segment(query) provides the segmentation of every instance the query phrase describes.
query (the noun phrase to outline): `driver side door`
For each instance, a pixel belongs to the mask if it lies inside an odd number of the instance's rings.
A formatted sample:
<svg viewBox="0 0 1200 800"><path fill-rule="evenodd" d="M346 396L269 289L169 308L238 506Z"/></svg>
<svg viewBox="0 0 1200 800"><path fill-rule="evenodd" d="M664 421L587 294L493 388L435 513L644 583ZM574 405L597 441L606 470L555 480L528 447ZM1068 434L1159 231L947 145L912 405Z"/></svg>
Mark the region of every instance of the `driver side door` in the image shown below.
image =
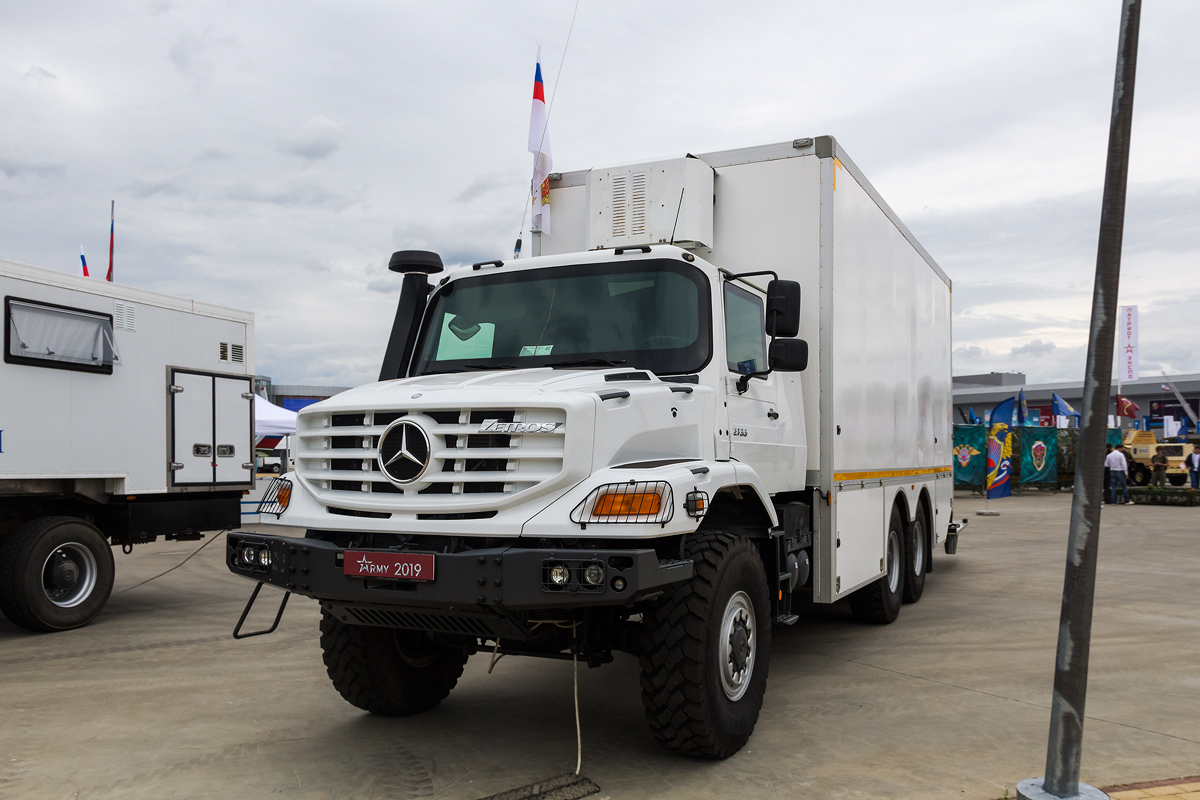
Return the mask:
<svg viewBox="0 0 1200 800"><path fill-rule="evenodd" d="M778 376L774 374L750 378L745 392L739 392L738 383L741 375L768 370L764 311L765 305L764 293L751 287L726 282L723 289L725 332L725 353L727 372L725 379L725 400L728 411L728 427L726 431L732 458L753 467L769 488L774 482L775 474L787 466L783 455L779 421Z"/></svg>

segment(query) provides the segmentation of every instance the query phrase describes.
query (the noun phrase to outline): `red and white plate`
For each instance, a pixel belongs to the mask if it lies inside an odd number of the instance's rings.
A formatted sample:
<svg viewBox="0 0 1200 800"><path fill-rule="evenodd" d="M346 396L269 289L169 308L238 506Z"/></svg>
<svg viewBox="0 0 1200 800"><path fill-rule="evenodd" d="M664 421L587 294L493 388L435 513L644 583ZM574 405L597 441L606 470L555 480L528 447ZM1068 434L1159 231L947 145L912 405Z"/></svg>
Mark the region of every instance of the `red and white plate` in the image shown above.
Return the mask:
<svg viewBox="0 0 1200 800"><path fill-rule="evenodd" d="M435 555L427 553L400 553L388 551L363 551L347 550L344 554L344 574L348 576L381 579L412 581L433 581L435 577Z"/></svg>

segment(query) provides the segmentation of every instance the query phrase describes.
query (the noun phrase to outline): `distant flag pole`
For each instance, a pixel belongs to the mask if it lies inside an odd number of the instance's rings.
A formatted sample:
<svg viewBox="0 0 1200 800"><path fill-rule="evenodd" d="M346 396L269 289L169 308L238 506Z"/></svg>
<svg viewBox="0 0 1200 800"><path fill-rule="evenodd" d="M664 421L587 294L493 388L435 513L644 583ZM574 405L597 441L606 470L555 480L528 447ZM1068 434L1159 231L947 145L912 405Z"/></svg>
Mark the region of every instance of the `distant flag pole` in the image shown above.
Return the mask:
<svg viewBox="0 0 1200 800"><path fill-rule="evenodd" d="M106 279L109 283L113 281L113 259L114 241L115 219L115 200L111 201L110 216L110 242L108 270Z"/></svg>
<svg viewBox="0 0 1200 800"><path fill-rule="evenodd" d="M538 232L551 237L551 216L549 196L549 176L553 166L548 131L548 111L545 99L544 84L541 70L539 46L537 57L528 142L528 151L534 154L535 158L531 188L533 209L531 232Z"/></svg>
<svg viewBox="0 0 1200 800"><path fill-rule="evenodd" d="M80 255L82 267L82 273L83 277L90 277L84 253L83 247L81 244L80 249Z"/></svg>

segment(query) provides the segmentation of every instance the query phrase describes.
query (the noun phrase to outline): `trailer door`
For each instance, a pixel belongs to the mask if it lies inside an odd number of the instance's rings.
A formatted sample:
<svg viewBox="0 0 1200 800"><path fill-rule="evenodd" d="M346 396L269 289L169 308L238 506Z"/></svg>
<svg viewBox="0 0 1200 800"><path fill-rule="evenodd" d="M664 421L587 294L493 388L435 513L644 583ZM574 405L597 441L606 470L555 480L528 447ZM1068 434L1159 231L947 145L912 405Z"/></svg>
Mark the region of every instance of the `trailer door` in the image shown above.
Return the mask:
<svg viewBox="0 0 1200 800"><path fill-rule="evenodd" d="M244 484L251 480L250 469L243 464L253 464L253 455L251 447L253 407L250 378L214 377L214 442L215 484Z"/></svg>
<svg viewBox="0 0 1200 800"><path fill-rule="evenodd" d="M173 486L253 485L253 412L250 377L221 375L190 370L171 369L171 402L172 452L170 468Z"/></svg>
<svg viewBox="0 0 1200 800"><path fill-rule="evenodd" d="M213 381L210 375L173 371L171 380L172 424L173 443L171 463L172 485L210 485L213 480L214 447L213 436Z"/></svg>

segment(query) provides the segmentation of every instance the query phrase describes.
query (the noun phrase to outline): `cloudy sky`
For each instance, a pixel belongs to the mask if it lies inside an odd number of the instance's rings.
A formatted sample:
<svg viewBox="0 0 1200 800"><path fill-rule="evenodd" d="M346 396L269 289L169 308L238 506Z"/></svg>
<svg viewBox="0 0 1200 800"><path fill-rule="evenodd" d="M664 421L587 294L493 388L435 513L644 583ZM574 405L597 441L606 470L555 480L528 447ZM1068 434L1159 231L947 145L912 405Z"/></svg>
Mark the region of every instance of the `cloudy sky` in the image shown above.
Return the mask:
<svg viewBox="0 0 1200 800"><path fill-rule="evenodd" d="M278 382L352 386L376 378L400 284L385 268L392 250L431 248L453 263L507 256L520 225L532 156L525 152L534 56L540 44L549 93L562 66L550 128L557 170L834 134L955 282L955 374L1020 369L1034 382L1082 378L1119 15L1117 0L988 3L908 2L649 3L632 0L581 0L564 63L564 45L575 5L569 0L462 2L64 2L0 5L0 257L75 273L81 243L96 266L106 263L109 200L117 203L117 281L256 312L258 371ZM1143 373L1200 371L1200 5L1188 0L1153 0L1143 8L1121 301L1141 307Z"/></svg>

